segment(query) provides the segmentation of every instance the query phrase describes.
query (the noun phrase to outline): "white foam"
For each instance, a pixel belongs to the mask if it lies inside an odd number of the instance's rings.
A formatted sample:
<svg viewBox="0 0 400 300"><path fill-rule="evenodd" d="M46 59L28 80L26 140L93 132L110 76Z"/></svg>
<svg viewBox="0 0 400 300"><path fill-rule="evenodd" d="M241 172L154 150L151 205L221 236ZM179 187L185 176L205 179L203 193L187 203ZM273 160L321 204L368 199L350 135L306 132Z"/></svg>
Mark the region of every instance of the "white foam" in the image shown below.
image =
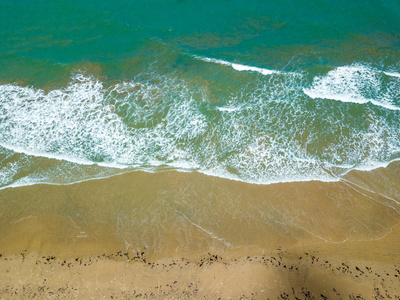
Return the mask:
<svg viewBox="0 0 400 300"><path fill-rule="evenodd" d="M233 69L240 71L244 71L257 72L262 74L263 75L268 75L276 73L280 73L276 71L263 68L248 66L235 63L232 63L231 65Z"/></svg>
<svg viewBox="0 0 400 300"><path fill-rule="evenodd" d="M196 138L203 133L207 125L203 116L197 109L192 93L188 88L177 82L173 83L166 78L153 78L156 84L131 82L120 83L107 89L96 79L78 74L72 78L72 82L65 88L53 90L47 93L43 90L9 84L0 86L0 131L2 135L1 146L12 151L36 157L42 157L84 165L95 165L120 169L131 167L171 165L177 168L197 168L196 164L191 162L189 153L182 151L167 162L164 158L181 148L180 141ZM125 120L115 113L119 106L124 107ZM162 119L156 120L158 111L164 111ZM6 175L4 170L5 181L11 179L11 175ZM135 127L128 128L125 121ZM157 121L149 127L148 123Z"/></svg>
<svg viewBox="0 0 400 300"><path fill-rule="evenodd" d="M337 100L337 101L355 103L364 104L372 101L372 99L366 99L361 96L352 94L342 94L331 92L327 89L328 90L324 91L321 89L317 89L313 88L309 89L305 88L303 90L305 94L314 99L318 98L322 99L326 99Z"/></svg>
<svg viewBox="0 0 400 300"><path fill-rule="evenodd" d="M12 162L1 166L0 171L0 187L8 184L12 181L14 177L18 172L21 166L17 163L19 162Z"/></svg>
<svg viewBox="0 0 400 300"><path fill-rule="evenodd" d="M218 110L224 112L232 112L240 110L240 107L217 107Z"/></svg>
<svg viewBox="0 0 400 300"><path fill-rule="evenodd" d="M275 70L271 70L269 69L252 66L244 65L236 63L233 63L219 59L207 58L209 57L194 56L194 58L207 62L209 62L227 66L232 67L234 70L241 71L257 72L263 75L268 75L280 73L279 71Z"/></svg>
<svg viewBox="0 0 400 300"><path fill-rule="evenodd" d="M341 106L334 107L339 113L319 107L314 111L304 105L302 89L304 81L301 76L259 76L250 82L238 87L238 92L229 95L216 106L217 110L225 113L206 115L201 109L208 101L206 92L171 76L151 73L139 76L132 81L122 82L108 87L94 78L80 75L73 77L71 83L65 87L48 92L38 89L13 85L0 85L0 131L2 135L0 146L23 154L55 159L81 165L83 169L92 166L103 166L128 170L142 170L150 172L173 168L182 171L198 171L209 175L258 184L317 180L322 181L337 181L339 176L350 169L374 166L373 162L388 161L395 150L400 148L399 128L388 122L384 116L368 114L368 125L357 129L340 117L349 112L341 110ZM33 182L46 182L46 176L54 176L55 172L49 171L14 182L9 180L15 172L6 173L4 184L29 184ZM322 152L314 149L322 135L318 125L330 123L329 129L335 138ZM310 90L316 93L324 81L342 82L335 79L339 74L335 73L320 78ZM100 177L101 171L97 170L78 178ZM326 83L325 85L338 94L344 91ZM72 174L69 178L62 177L62 183L76 181ZM358 79L355 68L344 72ZM367 71L361 70L361 78L367 78L363 74L371 71L367 67ZM344 129L347 135L338 137Z"/></svg>
<svg viewBox="0 0 400 300"><path fill-rule="evenodd" d="M390 164L393 162L398 161L400 161L400 158L396 158L398 159L394 159L387 161L384 162L370 161L366 163L361 165L353 166L353 167L348 169L343 175L353 170L364 171L370 171L381 168L385 168Z"/></svg>
<svg viewBox="0 0 400 300"><path fill-rule="evenodd" d="M96 163L94 162L89 160L79 159L62 155L51 153L36 151L32 151L18 146L10 145L3 143L0 142L0 146L15 152L37 157L42 157L52 159L62 160L71 162L83 165L92 165Z"/></svg>
<svg viewBox="0 0 400 300"><path fill-rule="evenodd" d="M71 178L71 180L67 182L61 182L63 183L53 181L49 178L36 178L34 175L32 176L25 177L9 184L2 186L0 186L0 190L11 188L16 188L26 186L30 186L39 184L56 185L54 186L70 185L83 182L94 180L104 179L119 175L130 172L136 171L137 170L132 170L124 169L127 171L120 172L113 174L89 177L90 178L81 179ZM145 170L142 171L150 172L151 171Z"/></svg>
<svg viewBox="0 0 400 300"><path fill-rule="evenodd" d="M212 177L222 178L234 181L242 182L250 184L259 185L266 185L282 183L306 182L314 181L323 182L336 182L340 181L340 177L324 176L323 177L309 176L305 175L301 176L300 175L281 178L272 178L252 179L242 178L235 176L228 172L221 172L221 170L205 170L196 170L200 173L204 174L208 176L214 176Z"/></svg>
<svg viewBox="0 0 400 300"><path fill-rule="evenodd" d="M113 111L112 106L108 105L103 85L92 78L77 75L66 88L53 90L48 93L42 90L12 85L0 85L0 110L4 111L4 118L0 125L2 136L1 145L16 152L56 159L65 160L84 165L96 163L121 168L125 167L123 156L123 145L126 145L125 150L129 150L130 140L126 126ZM99 161L91 159L99 156Z"/></svg>
<svg viewBox="0 0 400 300"><path fill-rule="evenodd" d="M387 75L387 76L396 77L400 78L400 73L396 72L388 72L384 71L383 73Z"/></svg>
<svg viewBox="0 0 400 300"><path fill-rule="evenodd" d="M183 160L179 160L172 163L169 163L168 165L176 169L184 171L193 170L197 170L199 167L199 165L194 163L191 163L187 161Z"/></svg>
<svg viewBox="0 0 400 300"><path fill-rule="evenodd" d="M314 99L325 99L362 104L369 103L391 110L400 110L400 108L394 104L395 97L390 90L385 90L379 76L380 71L361 65L355 64L355 65L339 67L325 74L327 75L315 77L310 88L303 88L303 92L310 97ZM386 74L392 76L396 76L397 73L393 73L383 72Z"/></svg>

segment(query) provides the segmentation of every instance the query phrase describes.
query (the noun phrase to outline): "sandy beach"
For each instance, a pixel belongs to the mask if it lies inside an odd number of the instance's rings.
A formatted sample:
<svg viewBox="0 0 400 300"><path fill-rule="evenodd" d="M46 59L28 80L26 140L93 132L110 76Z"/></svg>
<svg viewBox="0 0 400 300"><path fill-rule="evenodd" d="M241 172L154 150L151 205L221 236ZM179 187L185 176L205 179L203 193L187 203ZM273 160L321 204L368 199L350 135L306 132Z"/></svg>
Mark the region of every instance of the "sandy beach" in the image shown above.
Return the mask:
<svg viewBox="0 0 400 300"><path fill-rule="evenodd" d="M386 167L370 171L352 171L339 182L305 182L270 185L254 185L199 174L170 171L158 173L135 172L107 178L68 185L35 185L1 190L0 277L0 294L2 299L128 299L137 298L276 299L398 299L400 294L400 233L398 207L399 163L395 162Z"/></svg>
<svg viewBox="0 0 400 300"><path fill-rule="evenodd" d="M398 228L381 240L372 242L351 242L338 245L326 244L311 245L307 247L293 248L288 251L281 249L255 256L254 251L248 250L252 255L235 258L231 257L227 258L209 253L196 261L178 257L153 260L147 258L145 251L141 252L123 251L112 252L107 248L102 255L80 255L76 252L76 257L64 256L41 255L37 252L24 251L17 255L2 255L0 262L1 277L0 293L2 299L131 299L135 298L148 299L322 299L399 299L400 291L400 269L398 247L400 240L400 233ZM90 243L80 246L97 251L102 247L95 243Z"/></svg>

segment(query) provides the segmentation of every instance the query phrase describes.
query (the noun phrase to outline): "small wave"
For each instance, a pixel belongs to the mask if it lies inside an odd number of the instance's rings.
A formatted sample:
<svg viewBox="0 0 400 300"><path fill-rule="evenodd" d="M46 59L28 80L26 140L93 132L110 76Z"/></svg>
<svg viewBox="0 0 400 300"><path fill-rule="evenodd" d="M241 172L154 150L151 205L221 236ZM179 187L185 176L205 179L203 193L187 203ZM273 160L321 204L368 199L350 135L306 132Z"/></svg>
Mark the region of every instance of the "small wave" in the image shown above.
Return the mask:
<svg viewBox="0 0 400 300"><path fill-rule="evenodd" d="M240 108L238 107L217 107L218 110L222 112L232 112L240 110Z"/></svg>
<svg viewBox="0 0 400 300"><path fill-rule="evenodd" d="M354 97L352 95L344 94L338 94L326 92L311 90L313 89L306 89L306 88L303 90L306 95L313 99L325 99L334 100L346 103L353 103L362 104L371 103L377 106L392 110L400 110L400 108L396 106L389 104L380 102L373 99L369 99L361 97L362 96Z"/></svg>
<svg viewBox="0 0 400 300"><path fill-rule="evenodd" d="M257 67L239 64L237 63L233 63L226 61L218 59L208 58L209 57L194 56L194 58L207 62L209 62L227 66L232 67L234 70L241 71L257 72L263 75L268 75L282 73L276 70L272 70L264 68Z"/></svg>
<svg viewBox="0 0 400 300"><path fill-rule="evenodd" d="M283 178L277 179L279 178L270 178L272 179L264 178L262 180L252 179L247 179L241 178L232 174L228 172L222 172L219 170L198 170L198 172L206 175L215 177L222 178L234 181L242 182L250 184L259 185L265 185L281 183L307 182L311 181L328 182L336 182L340 181L340 177L334 177L328 174L321 175L320 173L318 177L311 175L303 175L291 176Z"/></svg>
<svg viewBox="0 0 400 300"><path fill-rule="evenodd" d="M396 77L400 78L400 73L396 72L388 72L384 71L383 73L388 76L395 77Z"/></svg>
<svg viewBox="0 0 400 300"><path fill-rule="evenodd" d="M96 162L89 160L72 157L66 155L62 155L54 153L46 152L34 151L17 146L5 144L0 142L0 146L7 149L17 153L20 153L31 156L40 157L51 159L54 159L62 161L66 161L81 165L96 165L109 168L124 169L132 167L128 165L124 165L113 163L100 162Z"/></svg>
<svg viewBox="0 0 400 300"><path fill-rule="evenodd" d="M104 179L131 172L131 170L121 172L105 175L91 177L83 179L81 179L71 178L71 180L67 182L55 182L46 178L36 178L33 176L28 176L6 185L0 186L0 190L4 190L5 189L22 187L27 186L31 186L41 184L60 186L70 185L74 184L88 181ZM148 170L143 170L146 171Z"/></svg>

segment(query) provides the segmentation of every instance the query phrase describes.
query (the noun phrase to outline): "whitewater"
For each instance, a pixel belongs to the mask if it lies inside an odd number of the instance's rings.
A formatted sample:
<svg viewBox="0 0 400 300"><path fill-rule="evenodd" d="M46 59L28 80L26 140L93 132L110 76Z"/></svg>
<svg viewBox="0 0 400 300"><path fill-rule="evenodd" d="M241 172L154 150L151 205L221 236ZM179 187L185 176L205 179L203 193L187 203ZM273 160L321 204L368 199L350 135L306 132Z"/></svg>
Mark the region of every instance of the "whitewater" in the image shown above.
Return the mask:
<svg viewBox="0 0 400 300"><path fill-rule="evenodd" d="M209 175L260 184L311 180L336 181L351 169L372 169L383 166L400 158L400 126L398 122L400 106L400 78L396 72L379 70L364 64L357 64L336 67L307 81L307 73L276 70L230 62L220 59L192 56L196 60L222 68L230 67L233 72L247 72L251 78L250 82L242 84L237 92L232 92L216 103L211 101L206 88L181 79L173 74L158 74L152 69L137 75L135 79L111 84L101 81L94 76L77 71L66 86L48 90L14 84L0 84L0 159L2 163L0 170L0 183L3 187L33 184L39 182L62 184L114 175L127 171L144 170L153 172L171 169L202 172ZM40 159L53 161L47 166L26 170L26 162L33 164ZM58 174L71 167L75 170L60 179Z"/></svg>

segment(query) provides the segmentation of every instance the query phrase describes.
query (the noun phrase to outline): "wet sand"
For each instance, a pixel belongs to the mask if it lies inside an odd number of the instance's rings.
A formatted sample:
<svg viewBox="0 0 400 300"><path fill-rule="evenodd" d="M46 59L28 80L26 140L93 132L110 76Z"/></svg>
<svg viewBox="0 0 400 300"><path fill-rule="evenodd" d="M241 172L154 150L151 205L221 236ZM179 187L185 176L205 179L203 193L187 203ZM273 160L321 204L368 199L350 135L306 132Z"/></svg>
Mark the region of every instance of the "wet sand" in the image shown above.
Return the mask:
<svg viewBox="0 0 400 300"><path fill-rule="evenodd" d="M164 172L155 174L139 172L62 186L38 185L0 190L0 298L5 299L75 299L189 298L302 299L400 299L400 229L399 225L400 164L396 162L386 167L369 172L353 171L346 175L342 181L329 183L317 182L288 183L263 186L231 181L195 173Z"/></svg>

